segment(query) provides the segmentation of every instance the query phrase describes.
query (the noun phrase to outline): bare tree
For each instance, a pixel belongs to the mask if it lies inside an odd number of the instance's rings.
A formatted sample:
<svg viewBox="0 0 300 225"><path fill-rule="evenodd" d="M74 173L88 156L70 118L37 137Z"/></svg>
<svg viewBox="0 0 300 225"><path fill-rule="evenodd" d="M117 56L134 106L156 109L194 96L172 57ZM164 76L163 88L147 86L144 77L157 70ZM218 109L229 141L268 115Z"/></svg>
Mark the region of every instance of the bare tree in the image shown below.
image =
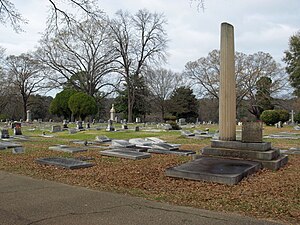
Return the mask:
<svg viewBox="0 0 300 225"><path fill-rule="evenodd" d="M22 54L18 56L10 55L6 60L7 78L7 82L11 83L11 88L13 88L16 93L21 96L23 103L23 116L25 120L28 104L28 100L31 95L39 91L44 87L43 83L44 78L41 65L29 54Z"/></svg>
<svg viewBox="0 0 300 225"><path fill-rule="evenodd" d="M22 31L21 26L22 23L26 23L26 21L21 15L15 7L15 6L11 1L7 0L0 0L0 23L4 24L9 23L13 29L17 32L18 32Z"/></svg>
<svg viewBox="0 0 300 225"><path fill-rule="evenodd" d="M164 116L165 118L166 106L166 100L170 98L171 95L175 89L185 85L186 84L184 81L181 73L176 73L170 70L169 70L162 68L158 68L160 69L148 70L145 76L145 78L146 84L149 89L154 97L154 101L157 106L159 107L161 114L161 119L163 122Z"/></svg>
<svg viewBox="0 0 300 225"><path fill-rule="evenodd" d="M115 49L119 55L118 63L120 67L119 72L122 76L126 85L128 93L128 121L132 122L132 113L135 100L135 86L139 82L139 77L144 75L148 66L152 64L159 64L165 61L167 42L167 37L164 26L167 23L162 14L152 13L146 10L140 10L134 15L130 15L129 13L121 11L117 12L116 18L111 21L111 26L114 36L114 43Z"/></svg>
<svg viewBox="0 0 300 225"><path fill-rule="evenodd" d="M71 23L67 26L66 26L57 33L46 32L40 42L41 45L38 51L37 57L44 64L54 72L50 78L53 85L60 87L67 84L78 90L84 92L93 97L104 88L108 86L113 86L111 73L117 70L113 64L117 57L117 55L113 48L111 31L109 28L107 19L103 17L97 19L93 18L77 23Z"/></svg>
<svg viewBox="0 0 300 225"><path fill-rule="evenodd" d="M279 64L278 65L269 53L259 52L252 55L247 55L242 53L236 52L235 57L236 88L237 107L245 99L249 101L249 111L253 114L257 116L258 110L255 110L257 106L257 101L256 97L257 89L257 82L263 77L269 77L272 81L271 88L270 86L271 95L275 95L282 91L288 81ZM218 99L219 91L220 58L219 50L212 50L207 57L203 57L193 62L188 62L185 67L185 71L186 75L202 88L203 94Z"/></svg>
<svg viewBox="0 0 300 225"><path fill-rule="evenodd" d="M75 20L75 15L70 12L69 8L77 9L77 13L79 12L92 17L97 17L99 10L93 10L97 7L94 0L47 0L51 6L50 10L50 14L48 20L52 24L47 28L55 28L61 23L68 23ZM13 3L13 0L0 0L0 23L5 24L9 23L13 29L17 32L22 31L21 25L28 22L26 19L22 17Z"/></svg>

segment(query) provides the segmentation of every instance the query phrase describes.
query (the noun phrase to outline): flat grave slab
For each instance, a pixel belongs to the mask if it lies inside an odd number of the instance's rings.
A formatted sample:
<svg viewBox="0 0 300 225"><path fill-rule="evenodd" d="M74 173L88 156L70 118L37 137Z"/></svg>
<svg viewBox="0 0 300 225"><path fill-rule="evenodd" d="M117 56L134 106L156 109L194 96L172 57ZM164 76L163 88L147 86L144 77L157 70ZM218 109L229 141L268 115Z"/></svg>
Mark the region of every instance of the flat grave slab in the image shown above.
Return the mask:
<svg viewBox="0 0 300 225"><path fill-rule="evenodd" d="M110 147L113 148L131 148L135 147L135 144L128 143L130 142L126 140L112 140Z"/></svg>
<svg viewBox="0 0 300 225"><path fill-rule="evenodd" d="M205 157L201 157L197 159L180 165L166 169L166 175L170 177L180 178L205 181L214 182L231 185L237 184L240 181L245 177L257 171L261 168L261 164L257 162L243 160L225 159L221 158Z"/></svg>
<svg viewBox="0 0 300 225"><path fill-rule="evenodd" d="M18 143L12 142L0 142L0 149L5 149L9 148L22 147L22 145Z"/></svg>
<svg viewBox="0 0 300 225"><path fill-rule="evenodd" d="M149 153L164 154L170 154L181 155L186 156L191 155L196 153L194 151L184 150L170 150L154 149L148 149L147 152Z"/></svg>
<svg viewBox="0 0 300 225"><path fill-rule="evenodd" d="M133 144L138 148L143 148L147 149L151 148L151 147L153 143L150 141L146 141L145 139L139 138L132 138L134 139L130 139L129 142L129 143Z"/></svg>
<svg viewBox="0 0 300 225"><path fill-rule="evenodd" d="M294 140L296 139L300 139L300 134L296 133L280 132L282 133L273 134L267 135L269 136L264 136L264 138L280 139L290 139Z"/></svg>
<svg viewBox="0 0 300 225"><path fill-rule="evenodd" d="M15 154L20 154L25 152L25 149L21 146L17 147L12 148L12 153Z"/></svg>
<svg viewBox="0 0 300 225"><path fill-rule="evenodd" d="M87 162L79 160L72 158L53 157L52 157L48 157L50 158L42 158L36 159L36 162L40 164L43 164L56 166L68 169L74 169L85 168L93 166L94 164Z"/></svg>
<svg viewBox="0 0 300 225"><path fill-rule="evenodd" d="M165 143L165 141L161 139L154 137L149 137L145 138L146 141L150 141L154 143Z"/></svg>
<svg viewBox="0 0 300 225"><path fill-rule="evenodd" d="M71 153L82 152L87 151L86 149L74 147L69 146L65 145L58 145L56 146L51 146L50 145L49 150L53 150L58 151Z"/></svg>
<svg viewBox="0 0 300 225"><path fill-rule="evenodd" d="M152 145L151 149L167 150L171 151L172 150L178 150L179 148L179 147L172 145L168 143L156 143Z"/></svg>
<svg viewBox="0 0 300 225"><path fill-rule="evenodd" d="M181 133L182 136L190 137L191 136L195 136L195 134L191 132L186 130L182 130Z"/></svg>
<svg viewBox="0 0 300 225"><path fill-rule="evenodd" d="M141 159L150 158L152 154L143 152L138 152L133 149L129 149L119 148L120 149L115 149L100 151L100 154L104 156L109 156L113 157L124 158L128 159L137 160Z"/></svg>
<svg viewBox="0 0 300 225"><path fill-rule="evenodd" d="M299 148L293 147L287 150L280 150L280 153L289 154L300 154L300 146Z"/></svg>
<svg viewBox="0 0 300 225"><path fill-rule="evenodd" d="M106 136L96 136L95 139L96 142L101 142L99 143L106 142L111 142L111 139Z"/></svg>

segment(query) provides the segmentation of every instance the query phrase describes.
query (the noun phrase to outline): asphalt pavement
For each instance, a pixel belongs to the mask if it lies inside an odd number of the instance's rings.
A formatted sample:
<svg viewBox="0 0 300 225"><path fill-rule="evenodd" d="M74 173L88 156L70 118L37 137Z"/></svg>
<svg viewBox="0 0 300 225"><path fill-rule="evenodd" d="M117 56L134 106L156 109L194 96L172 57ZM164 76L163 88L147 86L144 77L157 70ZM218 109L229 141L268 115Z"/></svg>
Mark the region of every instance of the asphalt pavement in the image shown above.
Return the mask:
<svg viewBox="0 0 300 225"><path fill-rule="evenodd" d="M35 179L28 177L0 171L0 225L277 225L283 223L267 220L260 220L231 213L222 213L209 211L195 208L178 206L146 200L145 199L114 193L92 190L85 188L67 185L55 182Z"/></svg>

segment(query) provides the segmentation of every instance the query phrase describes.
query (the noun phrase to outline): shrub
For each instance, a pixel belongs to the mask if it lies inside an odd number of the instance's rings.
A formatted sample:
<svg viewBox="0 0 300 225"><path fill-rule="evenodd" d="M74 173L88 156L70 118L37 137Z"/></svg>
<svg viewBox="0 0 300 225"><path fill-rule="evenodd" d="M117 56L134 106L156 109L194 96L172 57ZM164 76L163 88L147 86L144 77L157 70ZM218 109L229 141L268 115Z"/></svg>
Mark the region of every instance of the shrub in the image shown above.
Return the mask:
<svg viewBox="0 0 300 225"><path fill-rule="evenodd" d="M164 119L164 121L171 121L175 122L176 120L176 116L165 116Z"/></svg>
<svg viewBox="0 0 300 225"><path fill-rule="evenodd" d="M172 130L179 130L182 128L175 122L170 122L168 123L172 126Z"/></svg>
<svg viewBox="0 0 300 225"><path fill-rule="evenodd" d="M280 121L280 114L275 110L267 110L263 111L260 117L261 120L265 123L267 124L265 125L273 125L278 122Z"/></svg>
<svg viewBox="0 0 300 225"><path fill-rule="evenodd" d="M289 112L286 110L276 110L279 114L279 121L281 121L283 123L288 121L289 119Z"/></svg>

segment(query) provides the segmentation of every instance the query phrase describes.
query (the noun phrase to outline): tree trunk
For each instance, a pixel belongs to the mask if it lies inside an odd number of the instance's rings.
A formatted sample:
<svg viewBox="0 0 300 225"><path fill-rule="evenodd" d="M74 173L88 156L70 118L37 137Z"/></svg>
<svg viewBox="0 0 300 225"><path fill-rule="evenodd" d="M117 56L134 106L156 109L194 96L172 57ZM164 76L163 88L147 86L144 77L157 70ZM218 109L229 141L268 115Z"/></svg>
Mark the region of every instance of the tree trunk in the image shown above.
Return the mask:
<svg viewBox="0 0 300 225"><path fill-rule="evenodd" d="M128 122L131 123L132 123L132 114L133 108L132 104L133 105L132 103L131 92L128 84L128 91L127 89L128 93Z"/></svg>

